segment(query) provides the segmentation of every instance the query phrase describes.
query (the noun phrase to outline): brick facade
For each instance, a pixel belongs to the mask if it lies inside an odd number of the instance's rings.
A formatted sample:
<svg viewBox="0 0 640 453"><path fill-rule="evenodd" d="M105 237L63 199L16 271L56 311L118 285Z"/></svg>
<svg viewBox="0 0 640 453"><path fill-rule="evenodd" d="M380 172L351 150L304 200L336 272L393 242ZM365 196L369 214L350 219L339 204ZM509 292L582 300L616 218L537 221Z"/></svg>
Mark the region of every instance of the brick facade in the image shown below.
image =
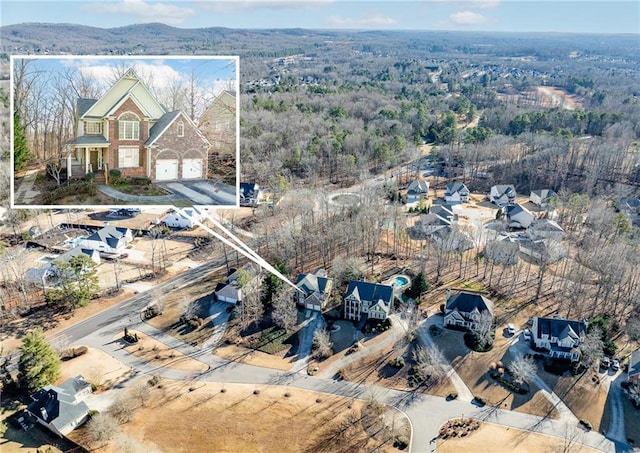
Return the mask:
<svg viewBox="0 0 640 453"><path fill-rule="evenodd" d="M114 114L115 119L109 119L109 140L110 144L109 148L108 159L109 169L119 169L123 176L145 176L147 165L146 159L147 155L146 150L143 145L149 137L149 121L135 103L132 99L127 99ZM140 118L139 133L139 140L119 140L118 120L123 113L130 112L136 115ZM137 146L139 149L139 167L120 168L118 164L118 148L121 146Z"/></svg>
<svg viewBox="0 0 640 453"><path fill-rule="evenodd" d="M156 140L151 156L151 179L155 180L156 161L159 159L178 159L178 179L183 179L183 159L202 159L203 178L206 177L206 172L208 160L207 155L208 145L205 143L192 122L188 121L181 113L173 122L160 138ZM178 137L178 124L181 120L184 125L184 133L182 137Z"/></svg>

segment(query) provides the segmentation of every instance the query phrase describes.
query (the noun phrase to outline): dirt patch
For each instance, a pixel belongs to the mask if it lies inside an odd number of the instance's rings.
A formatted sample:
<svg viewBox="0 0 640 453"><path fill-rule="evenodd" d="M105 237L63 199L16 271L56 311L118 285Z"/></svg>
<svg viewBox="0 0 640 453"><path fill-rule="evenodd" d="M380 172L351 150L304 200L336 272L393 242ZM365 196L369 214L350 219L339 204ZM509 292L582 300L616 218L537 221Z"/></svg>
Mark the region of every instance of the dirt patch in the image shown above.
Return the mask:
<svg viewBox="0 0 640 453"><path fill-rule="evenodd" d="M260 386L236 384L188 383L162 380L162 388L153 389L148 407L138 408L131 422L121 426L125 434L135 441L144 444L145 450L154 451L158 450L176 452L211 451L228 453L263 452L283 453L300 451L334 453L358 451L372 451L380 445L382 452L398 452L388 442L384 443L378 438L374 439L366 433L362 423L365 403L358 400L277 386ZM108 453L120 451L113 441L104 451ZM74 431L74 438L82 439L84 429Z"/></svg>
<svg viewBox="0 0 640 453"><path fill-rule="evenodd" d="M204 372L209 368L206 364L191 358L175 350L168 347L159 341L135 331L131 330L130 335L138 334L139 342L125 347L125 350L140 359L151 363L156 366L186 371ZM113 338L116 340L123 338L119 335Z"/></svg>
<svg viewBox="0 0 640 453"><path fill-rule="evenodd" d="M288 371L292 368L293 364L290 358L281 357L277 355L268 354L263 352L234 345L226 344L215 349L214 354L228 360L256 366Z"/></svg>
<svg viewBox="0 0 640 453"><path fill-rule="evenodd" d="M88 348L87 353L69 360L62 362L61 376L58 382L58 384L74 376L81 375L90 382L101 389L106 389L118 384L128 375L130 369L114 358L99 349L92 348Z"/></svg>
<svg viewBox="0 0 640 453"><path fill-rule="evenodd" d="M482 423L479 429L462 438L451 438L437 442L437 452L442 453L475 452L473 453L515 452L579 451L589 453L598 451L575 442L575 435L569 427L567 438L560 438L486 423Z"/></svg>

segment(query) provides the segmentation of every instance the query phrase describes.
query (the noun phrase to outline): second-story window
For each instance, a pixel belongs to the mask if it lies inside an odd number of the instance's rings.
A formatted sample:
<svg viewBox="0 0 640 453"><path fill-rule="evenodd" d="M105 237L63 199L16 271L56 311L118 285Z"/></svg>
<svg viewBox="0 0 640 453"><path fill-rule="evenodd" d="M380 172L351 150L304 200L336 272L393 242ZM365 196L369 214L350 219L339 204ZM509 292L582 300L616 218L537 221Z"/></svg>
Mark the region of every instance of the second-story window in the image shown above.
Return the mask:
<svg viewBox="0 0 640 453"><path fill-rule="evenodd" d="M184 123L181 121L180 120L177 124L177 136L180 137L184 137Z"/></svg>
<svg viewBox="0 0 640 453"><path fill-rule="evenodd" d="M136 115L132 113L128 112L120 116L118 123L118 134L120 140L139 140L140 134L140 123Z"/></svg>
<svg viewBox="0 0 640 453"><path fill-rule="evenodd" d="M101 135L103 131L102 126L102 122L94 121L88 121L90 122L85 122L85 135Z"/></svg>

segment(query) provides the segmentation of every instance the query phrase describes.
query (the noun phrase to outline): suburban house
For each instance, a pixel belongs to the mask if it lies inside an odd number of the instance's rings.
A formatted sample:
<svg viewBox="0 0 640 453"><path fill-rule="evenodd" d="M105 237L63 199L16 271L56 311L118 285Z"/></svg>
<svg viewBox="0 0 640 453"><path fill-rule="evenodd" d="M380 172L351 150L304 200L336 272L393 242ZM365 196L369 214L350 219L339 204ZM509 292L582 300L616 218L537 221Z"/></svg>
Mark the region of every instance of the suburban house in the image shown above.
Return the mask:
<svg viewBox="0 0 640 453"><path fill-rule="evenodd" d="M457 220L456 216L451 205L447 204L434 204L430 206L429 211L430 214L434 214L451 221Z"/></svg>
<svg viewBox="0 0 640 453"><path fill-rule="evenodd" d="M247 263L240 269L233 272L229 275L224 283L219 283L214 292L214 300L235 304L243 300L243 295L248 291L258 291L262 280L261 268L257 264L251 263Z"/></svg>
<svg viewBox="0 0 640 453"><path fill-rule="evenodd" d="M294 298L299 306L303 306L307 309L319 311L323 310L330 295L333 288L333 279L327 278L325 270L319 270L313 273L306 274L300 273L297 277L295 284L301 291L294 291Z"/></svg>
<svg viewBox="0 0 640 453"><path fill-rule="evenodd" d="M478 293L466 292L460 292L456 294L448 296L445 306L444 325L460 327L470 330L476 328L477 324L485 313L489 314L493 320L494 305L492 301Z"/></svg>
<svg viewBox="0 0 640 453"><path fill-rule="evenodd" d="M200 117L199 121L200 129L211 144L211 151L221 155L226 154L235 156L236 152L236 97L234 92L225 90L218 95Z"/></svg>
<svg viewBox="0 0 640 453"><path fill-rule="evenodd" d="M503 207L515 201L517 194L513 185L495 185L491 187L489 197L489 201L495 204L500 207Z"/></svg>
<svg viewBox="0 0 640 453"><path fill-rule="evenodd" d="M446 213L441 210L438 210L439 214L435 212L430 212L427 214L421 214L413 226L410 230L411 236L417 238L426 238L441 230L451 230L452 220Z"/></svg>
<svg viewBox="0 0 640 453"><path fill-rule="evenodd" d="M539 219L533 221L528 228L529 235L534 239L550 239L556 241L562 240L564 233L563 228L555 221L548 219Z"/></svg>
<svg viewBox="0 0 640 453"><path fill-rule="evenodd" d="M58 386L46 386L31 396L32 402L28 405L26 410L32 417L34 421L44 426L54 433L61 437L67 434L85 422L89 415L89 409L84 399L92 393L91 384L79 375L64 382Z"/></svg>
<svg viewBox="0 0 640 453"><path fill-rule="evenodd" d="M182 229L191 229L195 227L197 222L201 221L204 213L195 207L190 207L188 208L184 208L179 211L175 210L170 211L162 220L165 225L171 228Z"/></svg>
<svg viewBox="0 0 640 453"><path fill-rule="evenodd" d="M118 169L122 176L147 177L154 181L205 178L210 144L192 120L182 111L167 111L153 95L133 69L129 69L98 99L78 98L75 137L65 144L67 150L65 162L67 177L82 177L88 173L93 173L97 180L103 180L110 169Z"/></svg>
<svg viewBox="0 0 640 453"><path fill-rule="evenodd" d="M258 184L254 183L245 183L241 182L239 188L240 206L248 206L250 207L257 206L262 196L262 193Z"/></svg>
<svg viewBox="0 0 640 453"><path fill-rule="evenodd" d="M56 257L52 258L50 262L39 268L28 268L25 274L26 280L30 283L43 286L56 285L56 277L59 271L56 262L69 262L72 258L83 254L89 257L94 263L99 264L101 263L100 253L96 250L84 248L80 246L76 246L70 250Z"/></svg>
<svg viewBox="0 0 640 453"><path fill-rule="evenodd" d="M444 199L447 203L456 204L466 202L468 202L470 193L467 187L463 183L459 182L452 182L446 186L446 189L444 195Z"/></svg>
<svg viewBox="0 0 640 453"><path fill-rule="evenodd" d="M429 184L427 181L415 180L408 184L407 189L407 204L416 203L423 199L428 199L429 188Z"/></svg>
<svg viewBox="0 0 640 453"><path fill-rule="evenodd" d="M513 204L509 204L502 208L504 213L504 216L507 222L508 228L516 228L525 229L529 227L536 218L536 216L523 206L517 202Z"/></svg>
<svg viewBox="0 0 640 453"><path fill-rule="evenodd" d="M632 351L629 361L627 379L629 382L634 381L640 384L640 350Z"/></svg>
<svg viewBox="0 0 640 453"><path fill-rule="evenodd" d="M128 244L134 239L130 229L122 227L116 227L111 225L107 225L81 241L80 246L84 248L106 253L111 254L118 254L123 252Z"/></svg>
<svg viewBox="0 0 640 453"><path fill-rule="evenodd" d="M361 281L350 281L345 295L343 299L344 305L344 318L348 320L359 321L364 318L383 320L387 318L393 303L394 294L392 286Z"/></svg>
<svg viewBox="0 0 640 453"><path fill-rule="evenodd" d="M520 252L533 258L540 263L548 263L546 264L557 262L567 254L567 248L558 241L551 239L537 239L533 240L521 240L516 243L518 243Z"/></svg>
<svg viewBox="0 0 640 453"><path fill-rule="evenodd" d="M556 358L569 359L572 361L576 361L580 359L581 353L579 346L584 341L586 334L587 326L586 322L558 318L534 317L532 328L532 339L535 346L541 349L547 350L551 358Z"/></svg>
<svg viewBox="0 0 640 453"><path fill-rule="evenodd" d="M530 192L529 201L537 206L541 208L546 208L549 201L558 196L553 190L549 189L541 189L539 190L535 190Z"/></svg>

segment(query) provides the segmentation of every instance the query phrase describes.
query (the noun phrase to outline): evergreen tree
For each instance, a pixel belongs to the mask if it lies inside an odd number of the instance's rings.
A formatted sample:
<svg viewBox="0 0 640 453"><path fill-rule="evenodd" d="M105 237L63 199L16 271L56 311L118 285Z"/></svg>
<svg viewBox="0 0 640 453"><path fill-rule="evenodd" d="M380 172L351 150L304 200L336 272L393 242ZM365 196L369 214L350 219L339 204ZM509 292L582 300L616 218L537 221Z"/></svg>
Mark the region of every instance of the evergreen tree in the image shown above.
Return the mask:
<svg viewBox="0 0 640 453"><path fill-rule="evenodd" d="M406 295L414 299L418 300L421 296L424 293L428 290L429 286L424 274L420 271L413 280L410 288L406 291Z"/></svg>
<svg viewBox="0 0 640 453"><path fill-rule="evenodd" d="M42 330L38 329L26 335L23 339L23 345L20 352L20 356L18 364L18 385L23 389L31 393L40 389L46 385L54 383L60 376L61 361L58 354L47 342Z"/></svg>
<svg viewBox="0 0 640 453"><path fill-rule="evenodd" d="M99 285L96 267L96 263L88 256L83 254L71 258L68 262L54 261L58 286L58 288L51 290L47 293L47 300L50 302L66 304L70 310L77 307L86 305L93 296L99 290Z"/></svg>
<svg viewBox="0 0 640 453"><path fill-rule="evenodd" d="M14 114L14 144L13 148L14 156L14 171L19 171L24 167L31 157L27 144L23 129L17 110Z"/></svg>

